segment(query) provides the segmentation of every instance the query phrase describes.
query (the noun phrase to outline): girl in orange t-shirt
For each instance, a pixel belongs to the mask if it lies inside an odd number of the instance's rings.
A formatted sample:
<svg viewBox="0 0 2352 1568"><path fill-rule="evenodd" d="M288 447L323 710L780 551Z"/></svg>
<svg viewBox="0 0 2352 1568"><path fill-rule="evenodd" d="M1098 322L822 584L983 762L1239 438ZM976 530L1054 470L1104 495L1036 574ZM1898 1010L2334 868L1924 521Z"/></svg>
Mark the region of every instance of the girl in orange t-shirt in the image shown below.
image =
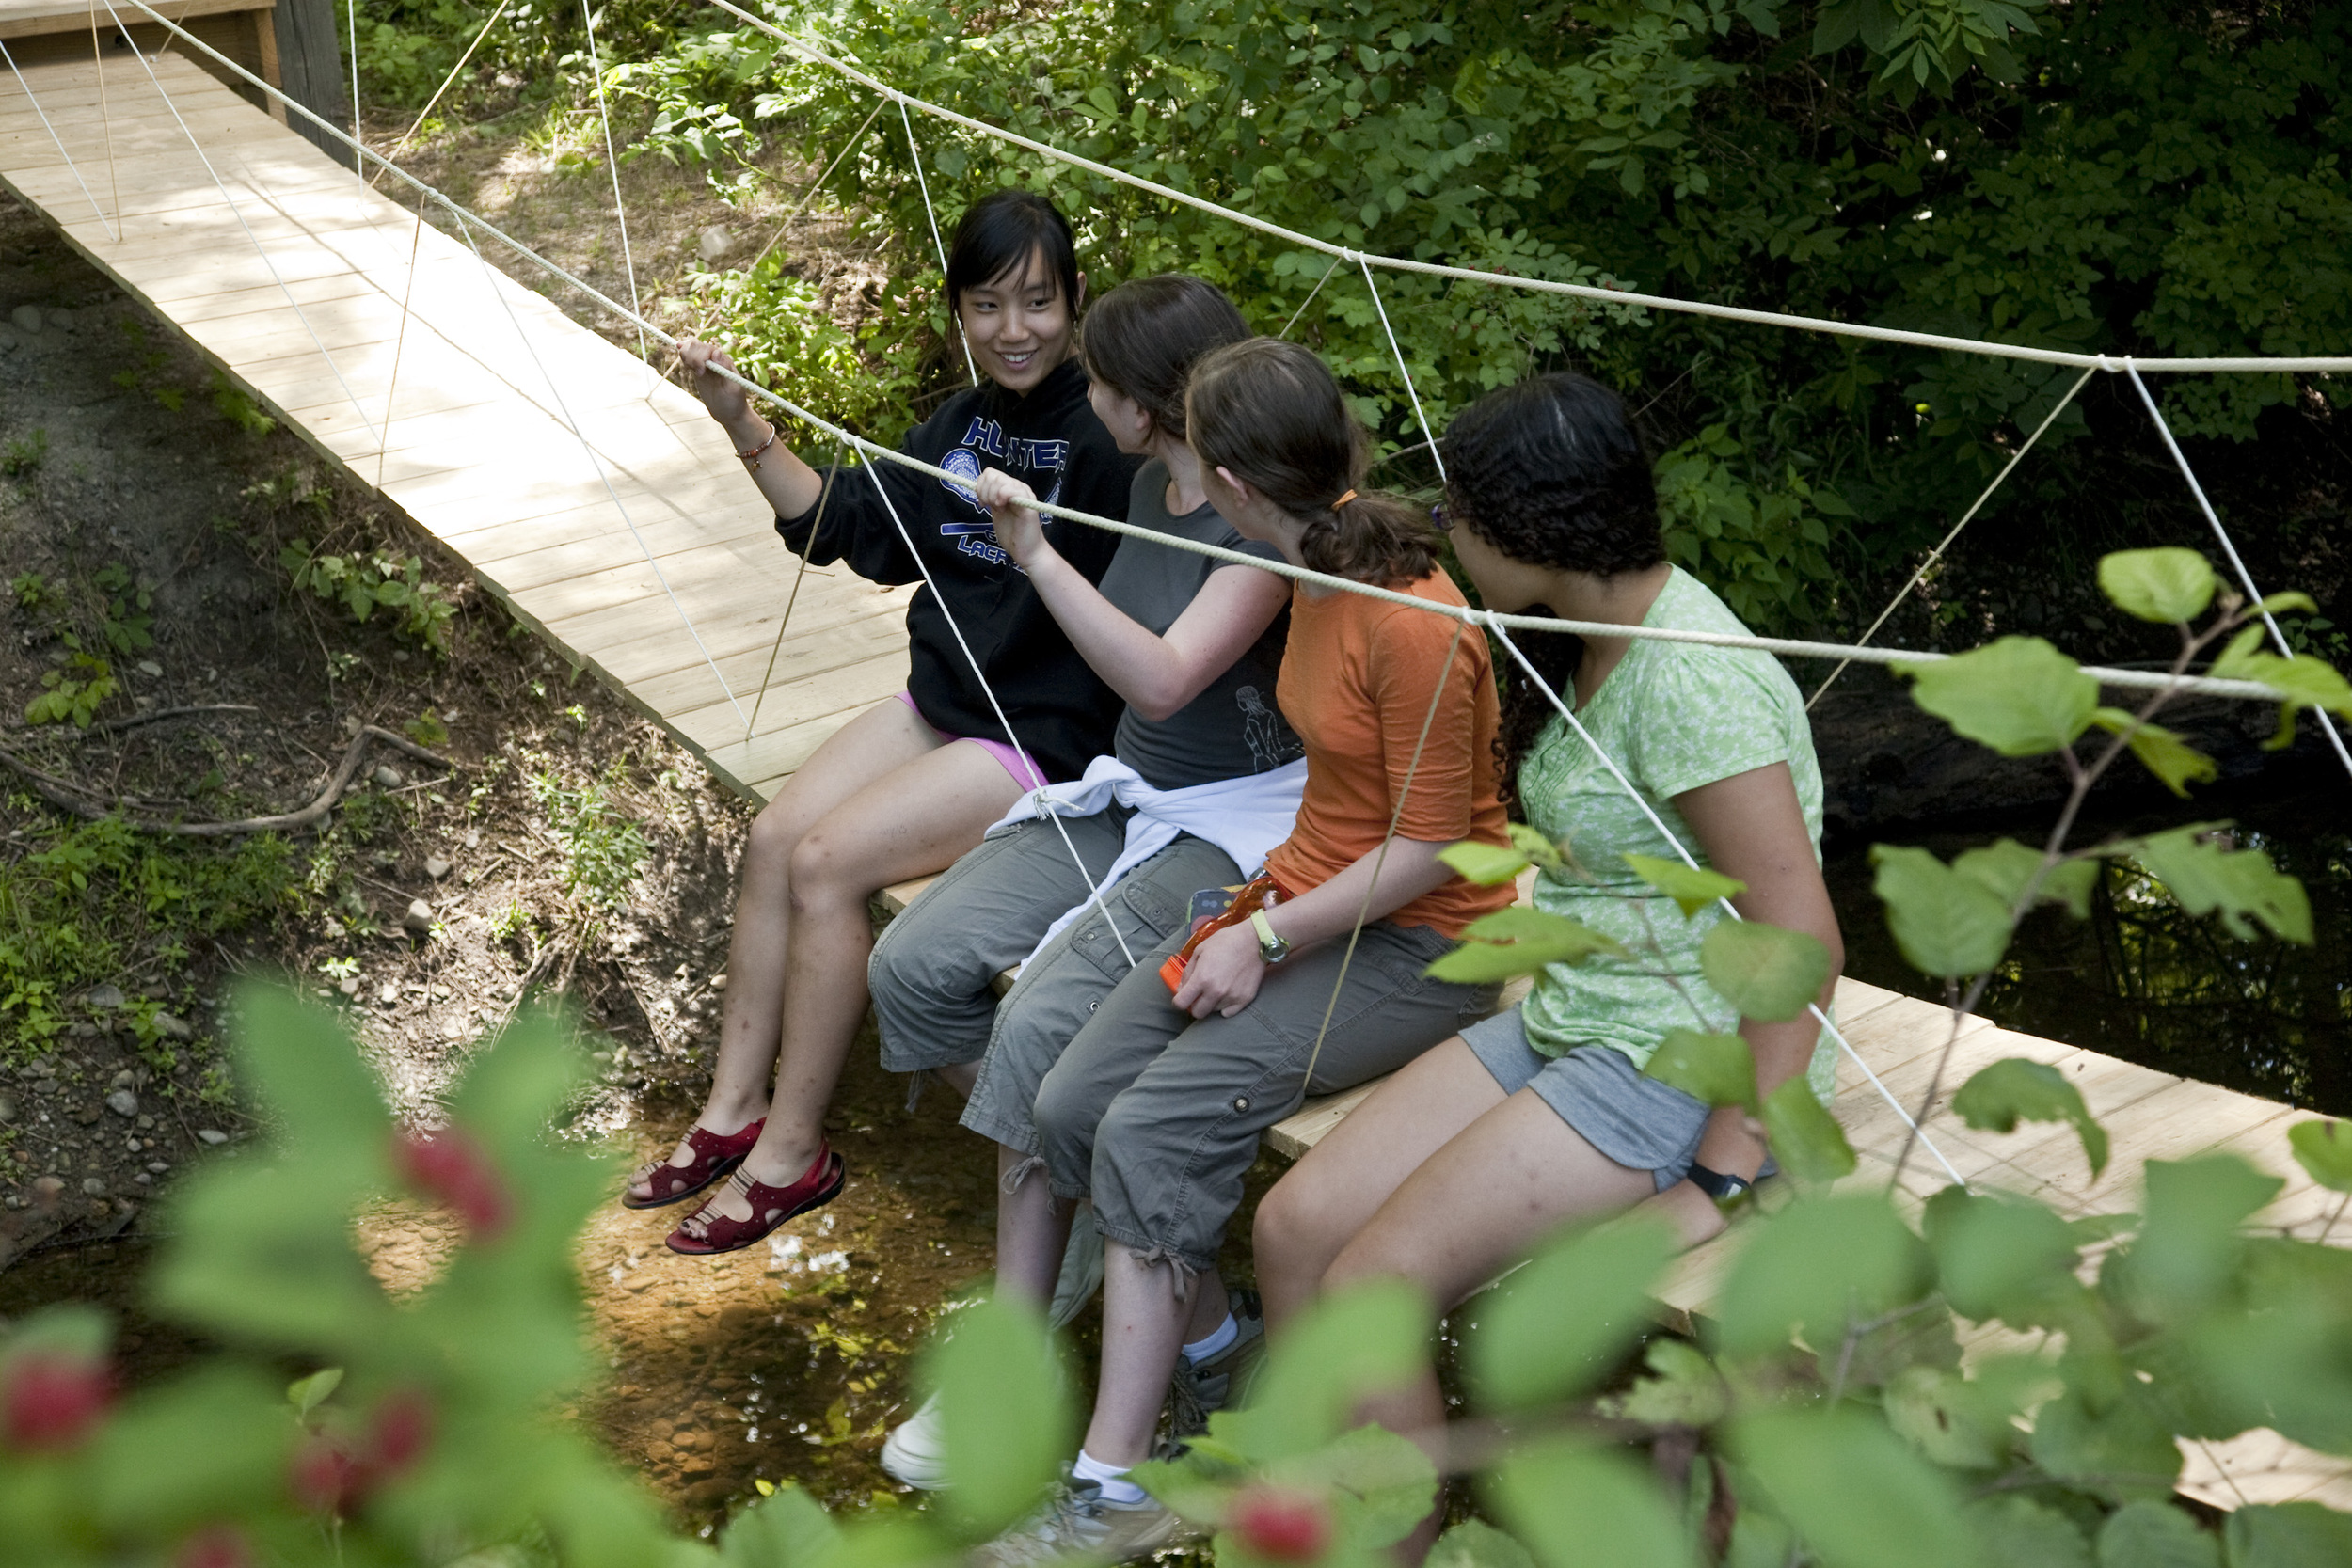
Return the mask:
<svg viewBox="0 0 2352 1568"><path fill-rule="evenodd" d="M1043 1174L1059 1204L1090 1198L1106 1248L1102 1380L1083 1448L1065 1483L1036 1515L978 1553L981 1563L1007 1568L1069 1553L1121 1560L1163 1544L1177 1521L1124 1473L1151 1454L1164 1396L1174 1382L1180 1440L1236 1390L1262 1329L1254 1298L1222 1288L1216 1257L1263 1133L1311 1094L1330 1093L1395 1069L1492 1008L1495 988L1433 980L1424 973L1471 921L1510 902L1514 890L1463 884L1438 857L1454 841L1506 839L1494 750L1499 705L1484 636L1454 618L1334 589L1296 587L1277 701L1305 746L1309 773L1293 833L1266 860L1281 901L1200 942L1171 991L1160 970L1188 936L1182 925L1113 990L1042 1081L1033 1110ZM1364 490L1365 441L1328 372L1308 349L1260 337L1213 352L1194 368L1186 404L1188 433L1211 502L1241 533L1274 546L1288 562L1454 608L1465 602L1438 563L1429 525L1411 506Z"/></svg>

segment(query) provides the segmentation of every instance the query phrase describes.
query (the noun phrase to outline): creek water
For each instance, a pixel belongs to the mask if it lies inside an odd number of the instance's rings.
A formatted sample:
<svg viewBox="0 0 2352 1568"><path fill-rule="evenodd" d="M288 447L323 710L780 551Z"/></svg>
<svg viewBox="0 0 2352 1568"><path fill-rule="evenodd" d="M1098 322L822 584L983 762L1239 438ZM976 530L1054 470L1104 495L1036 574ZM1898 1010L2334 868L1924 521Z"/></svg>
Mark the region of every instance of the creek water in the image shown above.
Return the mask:
<svg viewBox="0 0 2352 1568"><path fill-rule="evenodd" d="M2028 915L1982 1001L1979 1011L2005 1027L2324 1113L2352 1113L2352 783L2312 770L2284 784L2261 782L2159 808L2085 816L2069 840L2078 846L2193 822L2225 822L2238 846L2266 850L2278 867L2300 879L2311 903L2315 942L2304 947L2261 930L2241 941L2212 916L2191 916L2162 888L2129 865L2107 862L2096 885L2088 921L2049 906ZM1908 966L1897 949L1870 885L1869 841L1922 846L1946 858L2005 834L2037 846L2051 825L2046 817L1915 832L1895 827L1825 845L1824 868L1843 926L1849 976L1940 1002L1943 986Z"/></svg>

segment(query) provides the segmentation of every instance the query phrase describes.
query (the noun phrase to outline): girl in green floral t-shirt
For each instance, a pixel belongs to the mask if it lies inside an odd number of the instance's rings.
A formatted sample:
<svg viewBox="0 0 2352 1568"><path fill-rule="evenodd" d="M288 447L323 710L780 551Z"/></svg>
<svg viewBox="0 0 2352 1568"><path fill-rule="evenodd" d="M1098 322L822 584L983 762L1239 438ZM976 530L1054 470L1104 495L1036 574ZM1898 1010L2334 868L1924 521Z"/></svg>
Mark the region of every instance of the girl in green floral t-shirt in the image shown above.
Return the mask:
<svg viewBox="0 0 2352 1568"><path fill-rule="evenodd" d="M1808 1071L1825 1098L1833 1065L1812 1017L1777 1024L1741 1019L1698 974L1697 946L1721 910L1684 922L1671 902L1652 900L1622 859L1627 851L1675 860L1678 854L1595 752L1602 748L1661 821L1705 863L1745 883L1740 914L1813 934L1830 948L1832 986L1843 951L1817 857L1822 786L1802 703L1789 676L1764 653L1647 640L1522 634L1521 645L1582 721L1594 744L1574 734L1534 681L1513 680L1498 745L1527 820L1569 849L1570 868L1539 879L1535 903L1609 932L1638 952L1637 961L1556 965L1539 976L1529 1001L1431 1050L1388 1080L1274 1188L1257 1212L1254 1250L1271 1333L1322 1290L1371 1276L1403 1277L1426 1291L1433 1315L1459 1302L1561 1224L1641 1205L1695 1243L1724 1225L1715 1199L1751 1185L1768 1160L1755 1123L1738 1108L1719 1112L1640 1070L1672 1028L1738 1029L1751 1048L1761 1093ZM1650 465L1616 395L1585 377L1554 373L1491 394L1455 419L1445 444L1454 549L1489 609L1605 623L1738 633L1745 629L1707 587L1664 561ZM1434 1378L1366 1413L1394 1432L1439 1432L1445 1411Z"/></svg>

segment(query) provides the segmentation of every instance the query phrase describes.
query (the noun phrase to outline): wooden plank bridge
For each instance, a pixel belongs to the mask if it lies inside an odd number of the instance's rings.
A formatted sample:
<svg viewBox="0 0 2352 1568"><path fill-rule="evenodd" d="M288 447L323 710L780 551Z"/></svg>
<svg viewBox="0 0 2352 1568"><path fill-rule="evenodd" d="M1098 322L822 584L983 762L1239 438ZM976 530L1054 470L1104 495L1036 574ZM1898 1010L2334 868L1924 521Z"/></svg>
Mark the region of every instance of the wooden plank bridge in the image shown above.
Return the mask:
<svg viewBox="0 0 2352 1568"><path fill-rule="evenodd" d="M165 51L145 66L119 49L96 59L56 49L0 85L0 182L326 459L380 494L469 564L481 582L573 662L585 666L748 798L762 800L842 722L904 684L903 590L881 590L837 568L808 570L781 645L776 639L797 563L772 535L770 514L699 403L340 165L190 60ZM2220 1148L2244 1155L2288 1183L2262 1222L2315 1228L2330 1200L2287 1156L2288 1107L1976 1022L1961 1036L1946 1084L2008 1053L2052 1063L2078 1085L2113 1137L2113 1159L2094 1181L2069 1128L2037 1123L1997 1137L1935 1119L1935 1144L1966 1180L2034 1194L2075 1216L2129 1208L2145 1162ZM2218 1505L2307 1497L2352 1507L2345 1465L2260 1433L2190 1450L2189 1490ZM1837 1010L1851 1042L1898 1098L1916 1104L1949 1026L1941 1007L1848 979ZM1855 1180L1885 1180L1902 1139L1902 1122L1850 1060L1842 1060L1836 1109L1864 1164ZM1701 1311L1738 1238L1735 1233L1683 1259L1662 1293L1672 1309ZM1279 1153L1303 1154L1366 1090L1311 1103L1268 1138ZM25 37L38 18L87 15L54 0L5 0L3 37ZM1944 1183L1934 1161L1915 1149L1902 1184L1915 1203ZM187 9L238 10L232 0L191 0ZM920 891L913 883L883 895L885 911Z"/></svg>

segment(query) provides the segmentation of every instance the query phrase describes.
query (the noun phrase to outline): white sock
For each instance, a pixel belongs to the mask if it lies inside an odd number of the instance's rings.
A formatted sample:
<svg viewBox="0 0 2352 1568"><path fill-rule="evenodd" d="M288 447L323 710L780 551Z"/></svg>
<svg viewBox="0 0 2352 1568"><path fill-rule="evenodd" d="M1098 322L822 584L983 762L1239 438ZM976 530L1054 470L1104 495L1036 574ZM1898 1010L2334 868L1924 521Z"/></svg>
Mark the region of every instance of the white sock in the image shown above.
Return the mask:
<svg viewBox="0 0 2352 1568"><path fill-rule="evenodd" d="M1082 1449L1073 1466L1073 1479L1098 1483L1104 1501L1115 1507L1136 1507L1145 1502L1148 1497L1141 1487L1128 1479L1129 1468L1105 1465L1088 1454Z"/></svg>
<svg viewBox="0 0 2352 1568"><path fill-rule="evenodd" d="M1232 1344L1238 1337L1238 1322L1229 1310L1218 1327L1202 1339L1183 1345L1182 1353L1187 1361L1197 1366L1219 1354Z"/></svg>

